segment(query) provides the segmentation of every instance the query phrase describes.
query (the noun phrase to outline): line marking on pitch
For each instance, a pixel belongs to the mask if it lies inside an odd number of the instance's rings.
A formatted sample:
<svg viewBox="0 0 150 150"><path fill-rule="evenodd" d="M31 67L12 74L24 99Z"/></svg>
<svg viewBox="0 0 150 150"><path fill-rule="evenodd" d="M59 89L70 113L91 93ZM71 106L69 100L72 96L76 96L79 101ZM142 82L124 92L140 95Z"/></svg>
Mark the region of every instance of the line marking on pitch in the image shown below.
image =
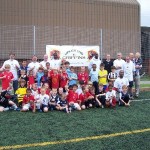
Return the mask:
<svg viewBox="0 0 150 150"><path fill-rule="evenodd" d="M139 102L146 101L150 101L150 99L140 99L138 100L132 100L129 102Z"/></svg>
<svg viewBox="0 0 150 150"><path fill-rule="evenodd" d="M118 133L110 134L95 136L88 137L78 138L67 140L56 141L52 141L40 143L24 144L20 145L4 146L0 146L0 150L18 149L23 148L37 147L41 147L51 145L63 144L70 143L75 143L84 141L93 140L103 139L108 138L121 136L135 134L147 132L150 132L150 128L146 128L148 129L143 129L130 131L122 132Z"/></svg>

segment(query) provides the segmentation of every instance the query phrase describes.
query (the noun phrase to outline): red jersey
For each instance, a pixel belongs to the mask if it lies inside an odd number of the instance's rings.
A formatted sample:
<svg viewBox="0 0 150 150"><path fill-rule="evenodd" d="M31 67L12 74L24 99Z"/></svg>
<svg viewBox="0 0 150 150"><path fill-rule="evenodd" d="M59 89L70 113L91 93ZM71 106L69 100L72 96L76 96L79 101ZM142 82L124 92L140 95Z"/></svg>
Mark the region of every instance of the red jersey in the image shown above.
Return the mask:
<svg viewBox="0 0 150 150"><path fill-rule="evenodd" d="M21 103L26 104L27 104L31 102L34 102L35 100L33 95L27 96L29 95L25 95L23 98L23 102Z"/></svg>
<svg viewBox="0 0 150 150"><path fill-rule="evenodd" d="M69 90L67 98L68 103L72 102L77 103L78 98L78 94L73 91L74 90Z"/></svg>
<svg viewBox="0 0 150 150"><path fill-rule="evenodd" d="M28 76L28 86L33 85L35 83L35 79L34 76Z"/></svg>
<svg viewBox="0 0 150 150"><path fill-rule="evenodd" d="M66 72L64 72L60 74L60 87L64 88L66 85L68 81L68 76Z"/></svg>
<svg viewBox="0 0 150 150"><path fill-rule="evenodd" d="M80 81L84 81L84 84L87 84L88 82L89 76L87 72L81 73L82 72L78 73L78 80Z"/></svg>
<svg viewBox="0 0 150 150"><path fill-rule="evenodd" d="M81 102L85 102L88 98L89 96L93 96L88 92L84 93L81 93L79 96L79 100L81 100Z"/></svg>
<svg viewBox="0 0 150 150"><path fill-rule="evenodd" d="M15 77L13 76L12 72L5 71L1 73L0 76L1 77L5 76L6 77L2 79L2 90L7 90L7 89L10 85L11 80Z"/></svg>
<svg viewBox="0 0 150 150"><path fill-rule="evenodd" d="M54 88L58 89L59 87L60 76L61 75L57 74L52 73L50 77L51 79L51 84L52 88Z"/></svg>

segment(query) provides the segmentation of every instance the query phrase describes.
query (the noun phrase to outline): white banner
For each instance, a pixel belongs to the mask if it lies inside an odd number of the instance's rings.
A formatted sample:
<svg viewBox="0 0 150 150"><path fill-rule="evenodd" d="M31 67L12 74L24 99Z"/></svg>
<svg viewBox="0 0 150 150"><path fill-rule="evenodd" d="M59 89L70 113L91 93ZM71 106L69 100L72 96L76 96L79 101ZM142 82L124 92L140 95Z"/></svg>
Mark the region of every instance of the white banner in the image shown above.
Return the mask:
<svg viewBox="0 0 150 150"><path fill-rule="evenodd" d="M52 60L53 58L53 54L56 53L57 53L60 59L64 59L68 61L69 61L71 66L88 66L89 62L96 53L97 53L99 57L99 46L75 46L65 45L61 46L57 45L47 45L46 48L46 54L48 54L49 59Z"/></svg>

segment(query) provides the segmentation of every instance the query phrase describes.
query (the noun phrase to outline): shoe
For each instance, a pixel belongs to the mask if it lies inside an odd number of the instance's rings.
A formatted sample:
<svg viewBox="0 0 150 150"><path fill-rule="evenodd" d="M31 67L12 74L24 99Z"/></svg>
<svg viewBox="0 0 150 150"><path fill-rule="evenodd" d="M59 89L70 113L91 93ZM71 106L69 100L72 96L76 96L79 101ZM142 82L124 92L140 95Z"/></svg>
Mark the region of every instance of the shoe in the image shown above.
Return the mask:
<svg viewBox="0 0 150 150"><path fill-rule="evenodd" d="M102 104L101 108L103 109L104 107Z"/></svg>
<svg viewBox="0 0 150 150"><path fill-rule="evenodd" d="M20 111L20 108L17 108L13 110Z"/></svg>
<svg viewBox="0 0 150 150"><path fill-rule="evenodd" d="M69 113L71 113L71 107L68 108Z"/></svg>
<svg viewBox="0 0 150 150"><path fill-rule="evenodd" d="M132 96L131 95L130 100L134 100L134 97Z"/></svg>
<svg viewBox="0 0 150 150"><path fill-rule="evenodd" d="M42 110L40 109L38 109L38 112L42 112Z"/></svg>
<svg viewBox="0 0 150 150"><path fill-rule="evenodd" d="M7 107L3 109L5 110L3 111L8 111L10 109Z"/></svg>
<svg viewBox="0 0 150 150"><path fill-rule="evenodd" d="M140 96L137 94L136 93L135 98L138 98Z"/></svg>

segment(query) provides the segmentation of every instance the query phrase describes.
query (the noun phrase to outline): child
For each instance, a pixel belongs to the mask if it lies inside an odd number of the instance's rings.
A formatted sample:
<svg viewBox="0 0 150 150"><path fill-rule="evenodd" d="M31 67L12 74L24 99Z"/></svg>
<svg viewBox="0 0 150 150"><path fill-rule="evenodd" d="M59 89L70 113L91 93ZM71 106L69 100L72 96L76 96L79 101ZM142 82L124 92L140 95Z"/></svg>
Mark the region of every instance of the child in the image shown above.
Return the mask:
<svg viewBox="0 0 150 150"><path fill-rule="evenodd" d="M10 109L11 108L12 109L13 108L15 110L19 110L16 104L12 101L12 97L8 91L6 90L7 91L3 91L0 95L0 112L6 111Z"/></svg>
<svg viewBox="0 0 150 150"><path fill-rule="evenodd" d="M41 88L41 92L40 90L41 93L37 99L37 103L40 103L41 105L41 110L44 112L48 112L49 104L49 97L46 93L46 89L45 88Z"/></svg>
<svg viewBox="0 0 150 150"><path fill-rule="evenodd" d="M82 92L83 94L82 88L84 85L84 81L80 80L82 81L79 81L79 83L78 87L76 91L76 92L79 96Z"/></svg>
<svg viewBox="0 0 150 150"><path fill-rule="evenodd" d="M95 89L95 94L99 93L98 92L98 76L99 70L95 68L97 68L96 64L95 63L94 65L93 63L92 68L89 74L89 78L91 81Z"/></svg>
<svg viewBox="0 0 150 150"><path fill-rule="evenodd" d="M106 91L107 85L107 74L108 76L107 70L104 70L105 65L102 63L101 62L99 73L99 85L100 83L103 84L104 91L105 89Z"/></svg>
<svg viewBox="0 0 150 150"><path fill-rule="evenodd" d="M66 68L64 67L63 67L61 72L60 75L60 87L63 88L64 93L65 91L65 87L68 83L68 76L66 72Z"/></svg>
<svg viewBox="0 0 150 150"><path fill-rule="evenodd" d="M40 81L42 86L44 83L46 83L50 84L49 83L48 71L46 70L44 70L44 74L41 78Z"/></svg>
<svg viewBox="0 0 150 150"><path fill-rule="evenodd" d="M62 96L64 92L63 93L63 88L61 86L58 90L58 94L60 98Z"/></svg>
<svg viewBox="0 0 150 150"><path fill-rule="evenodd" d="M93 97L89 92L88 86L84 86L83 85L82 90L84 92L79 95L79 99L81 102L81 107L82 109L91 108L92 106L92 102L93 104L92 99L94 99L94 95Z"/></svg>
<svg viewBox="0 0 150 150"><path fill-rule="evenodd" d="M58 72L57 68L55 68L54 67L53 72L50 73L51 86L52 90L54 87L54 89L58 89L59 88L60 74Z"/></svg>
<svg viewBox="0 0 150 150"><path fill-rule="evenodd" d="M108 91L106 93L106 106L108 107L112 106L110 107L115 107L116 105L116 92L117 91L113 90L113 86L111 85L108 86Z"/></svg>
<svg viewBox="0 0 150 150"><path fill-rule="evenodd" d="M28 83L27 81L28 85L28 88L32 88L32 85L35 84L35 78L33 74L33 71L31 69L29 72L28 79Z"/></svg>
<svg viewBox="0 0 150 150"><path fill-rule="evenodd" d="M128 92L126 91L128 91L128 87L125 85L123 85L122 88L122 92L120 94L119 102L119 106L130 106L130 97Z"/></svg>
<svg viewBox="0 0 150 150"><path fill-rule="evenodd" d="M20 86L15 93L16 95L17 93L18 102L18 106L21 107L22 105L23 97L25 96L26 92L27 89L25 85L26 85L26 81L22 79L20 81Z"/></svg>
<svg viewBox="0 0 150 150"><path fill-rule="evenodd" d="M82 65L81 70L78 74L78 79L79 83L81 81L83 81L85 85L88 83L88 78L89 78L88 74L85 70L85 67L83 66Z"/></svg>
<svg viewBox="0 0 150 150"><path fill-rule="evenodd" d="M57 93L57 89L55 88L53 88L51 92L50 100L49 105L49 107L51 111L54 110L59 110L60 108L59 104L58 104L60 100L60 99Z"/></svg>
<svg viewBox="0 0 150 150"><path fill-rule="evenodd" d="M36 75L37 85L39 87L41 87L41 78L44 74L42 66L41 68L40 66Z"/></svg>
<svg viewBox="0 0 150 150"><path fill-rule="evenodd" d="M74 67L72 65L70 69L72 69L69 71L71 71L69 75L68 74L69 80L69 86L76 84L77 84L77 75L78 74L74 73Z"/></svg>
<svg viewBox="0 0 150 150"><path fill-rule="evenodd" d="M60 100L58 104L59 104L59 110L64 111L67 113L71 113L71 109L68 109L67 101L66 98L66 94L63 93L61 96Z"/></svg>
<svg viewBox="0 0 150 150"><path fill-rule="evenodd" d="M108 75L108 81L112 81L114 84L114 82L117 78L116 68L117 67L113 66L111 67L111 71Z"/></svg>
<svg viewBox="0 0 150 150"><path fill-rule="evenodd" d="M79 100L78 95L75 91L77 90L77 85L73 85L72 87L73 89L72 90L70 89L68 93L67 100L69 107L71 107L71 109L77 110L81 110L81 108L79 104L78 105Z"/></svg>
<svg viewBox="0 0 150 150"><path fill-rule="evenodd" d="M31 88L30 90L29 87L26 91L26 94L23 98L22 107L21 111L24 112L30 111L28 110L31 109L33 113L34 111L35 113L35 100L33 95L32 94Z"/></svg>
<svg viewBox="0 0 150 150"><path fill-rule="evenodd" d="M10 86L10 85L12 82L14 78L13 74L12 73L11 71L10 73L10 65L8 64L5 65L5 70L1 73L0 74L0 78L2 81L2 91L6 91Z"/></svg>
<svg viewBox="0 0 150 150"><path fill-rule="evenodd" d="M70 64L67 60L65 63L66 72L68 76L69 76L69 75L71 72L70 68Z"/></svg>
<svg viewBox="0 0 150 150"><path fill-rule="evenodd" d="M51 89L50 91L49 84L47 83L43 83L45 84L41 87L45 88L46 92L47 95L50 96ZM40 92L39 91L39 93L40 93Z"/></svg>
<svg viewBox="0 0 150 150"><path fill-rule="evenodd" d="M103 87L103 84L99 84L99 91L97 95L96 96L96 104L95 102L96 107L100 107L104 108L105 104L105 100L106 98L105 94L106 94Z"/></svg>
<svg viewBox="0 0 150 150"><path fill-rule="evenodd" d="M51 71L50 63L48 62L46 62L46 69L48 72Z"/></svg>
<svg viewBox="0 0 150 150"><path fill-rule="evenodd" d="M27 68L28 70L27 61L25 60L23 60L22 63L21 67L20 65L19 76L21 76L21 70L25 70L25 74L27 74Z"/></svg>
<svg viewBox="0 0 150 150"><path fill-rule="evenodd" d="M25 82L26 83L25 86L27 86L27 78L26 71L24 70L20 70L20 76L18 80L19 81L21 81L23 79Z"/></svg>

